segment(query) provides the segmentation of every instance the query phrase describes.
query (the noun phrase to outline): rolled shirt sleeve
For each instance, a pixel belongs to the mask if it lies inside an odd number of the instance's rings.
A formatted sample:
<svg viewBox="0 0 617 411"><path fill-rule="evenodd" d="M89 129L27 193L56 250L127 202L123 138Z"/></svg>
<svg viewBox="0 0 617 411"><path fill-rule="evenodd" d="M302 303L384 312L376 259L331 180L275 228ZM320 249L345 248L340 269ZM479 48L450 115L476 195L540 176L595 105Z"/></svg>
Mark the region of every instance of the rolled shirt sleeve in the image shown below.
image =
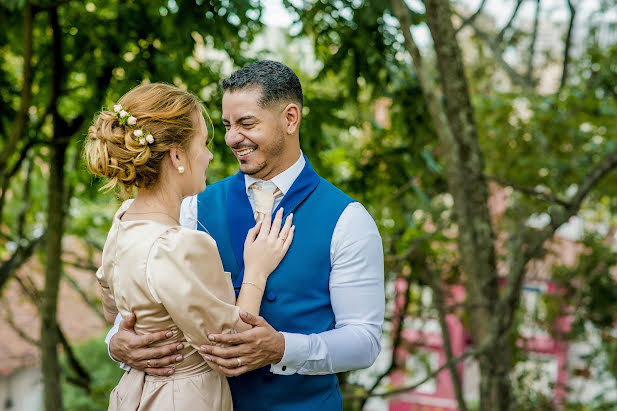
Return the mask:
<svg viewBox="0 0 617 411"><path fill-rule="evenodd" d="M277 374L288 375L296 373L310 375L328 374L369 367L375 360L381 349L380 340L385 308L384 281L384 264L382 242L374 220L360 203L350 203L343 212L334 230L330 253L332 266L329 285L332 308L335 316L335 328L321 333L308 335L283 332L285 340L285 352L281 361L271 366L271 371Z"/></svg>
<svg viewBox="0 0 617 411"><path fill-rule="evenodd" d="M180 214L179 219L180 224L184 227L193 229L197 229L197 214L197 195L185 197L181 204Z"/></svg>
<svg viewBox="0 0 617 411"><path fill-rule="evenodd" d="M108 353L109 357L113 360L117 362L113 357L110 352L109 350L109 346L111 339L119 330L119 325L122 320L122 317L119 313L116 317L113 327L111 328L107 334L105 340L106 345L107 343ZM119 366L126 371L130 371L131 367L123 362L118 362Z"/></svg>

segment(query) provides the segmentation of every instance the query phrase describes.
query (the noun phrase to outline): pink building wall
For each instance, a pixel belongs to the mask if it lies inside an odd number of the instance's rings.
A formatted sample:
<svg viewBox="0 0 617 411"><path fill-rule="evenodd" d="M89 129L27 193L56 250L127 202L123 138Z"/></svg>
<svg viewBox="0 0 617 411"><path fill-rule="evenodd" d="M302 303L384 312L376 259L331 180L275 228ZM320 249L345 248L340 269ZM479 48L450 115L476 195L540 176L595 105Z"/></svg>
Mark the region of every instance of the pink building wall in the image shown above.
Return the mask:
<svg viewBox="0 0 617 411"><path fill-rule="evenodd" d="M389 403L389 411L453 411L458 409L449 370L445 369L436 376L435 389L430 392L421 389L412 390L391 399ZM565 399L566 392L565 388L568 378L566 363L568 346L566 342L553 339L548 336L541 335L519 340L519 345L530 352L552 356L557 360L557 374L553 392L555 404L561 404ZM403 337L408 344L418 346L423 352L437 354L438 362L434 367L440 367L447 361L440 332L426 332L422 330L409 329L403 331ZM455 357L472 348L471 338L456 315L450 313L446 318L450 334L453 353ZM390 381L393 387L403 387L409 384L404 370L400 370L392 373ZM456 285L451 287L451 303L462 302L466 296L463 286ZM570 327L570 318L562 317L556 321L555 327L558 331L567 332ZM465 390L465 385L477 385L478 381L464 381L464 362L459 362L457 369ZM397 292L406 289L405 281L396 284ZM545 292L552 293L556 292L552 284L548 284ZM404 358L409 355L406 350L400 349L400 358Z"/></svg>

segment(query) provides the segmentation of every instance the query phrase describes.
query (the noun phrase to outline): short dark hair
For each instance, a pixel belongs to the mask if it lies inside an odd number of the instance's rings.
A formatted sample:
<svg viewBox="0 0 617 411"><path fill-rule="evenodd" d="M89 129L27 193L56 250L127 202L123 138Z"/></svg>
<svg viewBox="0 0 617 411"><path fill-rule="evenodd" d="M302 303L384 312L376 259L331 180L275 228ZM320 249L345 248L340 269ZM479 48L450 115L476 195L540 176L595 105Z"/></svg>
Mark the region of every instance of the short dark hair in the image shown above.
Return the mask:
<svg viewBox="0 0 617 411"><path fill-rule="evenodd" d="M224 92L230 91L231 92L241 89L261 86L262 92L262 96L259 102L260 106L264 107L274 103L285 101L291 101L297 103L302 107L303 103L303 94L300 81L295 72L285 65L279 62L268 60L262 60L253 63L232 73L229 78L223 80L222 87Z"/></svg>

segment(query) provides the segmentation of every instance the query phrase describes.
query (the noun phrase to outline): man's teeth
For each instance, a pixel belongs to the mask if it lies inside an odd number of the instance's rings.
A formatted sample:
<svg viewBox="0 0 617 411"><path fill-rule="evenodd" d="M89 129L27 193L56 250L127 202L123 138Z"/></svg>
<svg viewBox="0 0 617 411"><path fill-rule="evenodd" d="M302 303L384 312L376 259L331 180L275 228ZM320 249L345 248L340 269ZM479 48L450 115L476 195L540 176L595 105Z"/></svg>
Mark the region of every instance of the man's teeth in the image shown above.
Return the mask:
<svg viewBox="0 0 617 411"><path fill-rule="evenodd" d="M242 156L250 153L256 150L254 149L256 148L250 148L240 151L238 151L238 154Z"/></svg>

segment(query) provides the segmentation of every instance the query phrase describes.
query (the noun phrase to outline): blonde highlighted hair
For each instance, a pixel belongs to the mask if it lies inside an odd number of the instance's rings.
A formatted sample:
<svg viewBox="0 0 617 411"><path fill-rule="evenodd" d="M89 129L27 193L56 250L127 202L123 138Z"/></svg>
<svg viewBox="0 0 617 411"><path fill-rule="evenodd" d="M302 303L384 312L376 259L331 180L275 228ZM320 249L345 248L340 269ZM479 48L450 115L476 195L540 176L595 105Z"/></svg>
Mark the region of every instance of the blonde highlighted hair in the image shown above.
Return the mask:
<svg viewBox="0 0 617 411"><path fill-rule="evenodd" d="M91 173L110 180L100 189L109 191L118 188L125 195L129 195L134 188L153 187L159 182L162 161L171 148L176 147L188 152L191 140L195 133L199 131L199 124L195 122L194 116L205 114L209 117L205 108L196 96L169 84L154 83L141 85L131 90L121 97L118 103L138 120L134 128L121 124L115 112L108 110L101 111L95 118L93 124L89 129L84 149L84 156L87 167ZM142 127L150 132L154 138L153 144L142 145L134 139L133 131Z"/></svg>

